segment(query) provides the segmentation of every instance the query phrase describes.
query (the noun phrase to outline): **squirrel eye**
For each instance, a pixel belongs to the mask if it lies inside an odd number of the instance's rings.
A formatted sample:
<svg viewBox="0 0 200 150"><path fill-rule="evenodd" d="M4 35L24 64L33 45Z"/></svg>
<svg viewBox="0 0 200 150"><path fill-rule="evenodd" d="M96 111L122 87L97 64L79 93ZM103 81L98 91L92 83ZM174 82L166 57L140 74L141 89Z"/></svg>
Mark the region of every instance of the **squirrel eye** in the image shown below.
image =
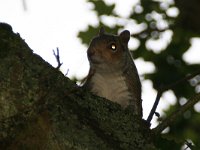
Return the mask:
<svg viewBox="0 0 200 150"><path fill-rule="evenodd" d="M110 50L116 51L117 49L116 44L114 43L112 43L110 47L112 49Z"/></svg>

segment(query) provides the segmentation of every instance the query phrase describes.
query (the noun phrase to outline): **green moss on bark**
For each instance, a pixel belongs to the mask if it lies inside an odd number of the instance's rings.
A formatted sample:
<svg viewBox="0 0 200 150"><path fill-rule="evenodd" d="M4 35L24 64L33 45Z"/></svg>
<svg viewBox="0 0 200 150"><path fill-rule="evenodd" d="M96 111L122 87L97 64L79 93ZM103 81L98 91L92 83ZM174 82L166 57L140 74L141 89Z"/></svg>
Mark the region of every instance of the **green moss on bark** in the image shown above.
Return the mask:
<svg viewBox="0 0 200 150"><path fill-rule="evenodd" d="M11 27L6 24L0 24L0 99L0 148L9 149L15 148L16 149L53 149L51 150L62 149L90 150L100 149L109 150L134 149L147 150L154 149L151 139L150 130L142 124L142 120L133 114L129 109L123 111L119 105L93 95L86 90L79 87L67 78L60 72L46 62L39 56L33 53L26 43L20 38L19 34L14 34Z"/></svg>

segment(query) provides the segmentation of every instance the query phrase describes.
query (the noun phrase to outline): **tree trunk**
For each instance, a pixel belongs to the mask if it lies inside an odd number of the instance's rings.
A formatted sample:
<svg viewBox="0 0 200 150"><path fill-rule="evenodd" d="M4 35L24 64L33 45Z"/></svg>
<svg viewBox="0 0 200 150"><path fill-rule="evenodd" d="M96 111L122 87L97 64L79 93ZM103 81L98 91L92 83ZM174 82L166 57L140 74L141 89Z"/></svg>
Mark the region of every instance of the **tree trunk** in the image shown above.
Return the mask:
<svg viewBox="0 0 200 150"><path fill-rule="evenodd" d="M59 150L73 149L80 150L89 149L87 150L103 149L116 150L121 149L148 150L155 149L152 140L151 131L143 121L132 113L130 109L123 110L119 105L105 99L92 95L85 89L80 88L66 77L59 71L46 62L39 56L33 53L26 43L21 39L19 34L13 33L12 29L8 24L1 23L0 26L0 149L8 149Z"/></svg>

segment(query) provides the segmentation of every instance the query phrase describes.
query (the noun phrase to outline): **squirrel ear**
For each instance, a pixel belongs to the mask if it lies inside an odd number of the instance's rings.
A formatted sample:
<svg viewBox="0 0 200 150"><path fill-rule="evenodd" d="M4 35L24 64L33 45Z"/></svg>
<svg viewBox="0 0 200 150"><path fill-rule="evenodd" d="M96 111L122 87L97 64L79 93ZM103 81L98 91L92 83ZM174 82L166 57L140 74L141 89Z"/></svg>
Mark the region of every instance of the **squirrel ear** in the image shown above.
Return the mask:
<svg viewBox="0 0 200 150"><path fill-rule="evenodd" d="M130 38L130 32L127 30L123 30L125 31L121 32L119 36L122 41L123 42L127 44Z"/></svg>
<svg viewBox="0 0 200 150"><path fill-rule="evenodd" d="M101 27L99 31L99 36L103 35L105 32L105 31L104 27Z"/></svg>

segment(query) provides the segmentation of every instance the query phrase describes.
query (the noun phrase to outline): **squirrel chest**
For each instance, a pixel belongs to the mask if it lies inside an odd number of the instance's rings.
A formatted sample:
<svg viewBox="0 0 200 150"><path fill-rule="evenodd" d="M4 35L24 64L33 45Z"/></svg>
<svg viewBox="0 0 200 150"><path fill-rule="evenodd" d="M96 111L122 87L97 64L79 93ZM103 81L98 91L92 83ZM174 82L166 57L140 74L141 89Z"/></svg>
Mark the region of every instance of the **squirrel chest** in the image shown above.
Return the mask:
<svg viewBox="0 0 200 150"><path fill-rule="evenodd" d="M128 87L126 84L125 77L123 76L121 71L120 71L112 73L104 74L96 72L91 79L91 87L92 85L91 91L95 94L101 97L103 97L112 101L115 102L119 103L121 106L125 107L129 104L132 97L130 96L132 95L130 91L129 92Z"/></svg>
<svg viewBox="0 0 200 150"><path fill-rule="evenodd" d="M119 36L110 34L106 34L103 29L101 29L99 35L92 39L92 40L87 51L88 58L90 65L90 69L86 81L84 85L87 88L93 93L101 97L103 97L119 104L124 108L130 105L134 107L133 108L135 113L136 114L142 115L141 98L141 86L139 77L137 71L136 67L130 54L128 48L128 42L130 38L130 32L126 30L122 32Z"/></svg>

